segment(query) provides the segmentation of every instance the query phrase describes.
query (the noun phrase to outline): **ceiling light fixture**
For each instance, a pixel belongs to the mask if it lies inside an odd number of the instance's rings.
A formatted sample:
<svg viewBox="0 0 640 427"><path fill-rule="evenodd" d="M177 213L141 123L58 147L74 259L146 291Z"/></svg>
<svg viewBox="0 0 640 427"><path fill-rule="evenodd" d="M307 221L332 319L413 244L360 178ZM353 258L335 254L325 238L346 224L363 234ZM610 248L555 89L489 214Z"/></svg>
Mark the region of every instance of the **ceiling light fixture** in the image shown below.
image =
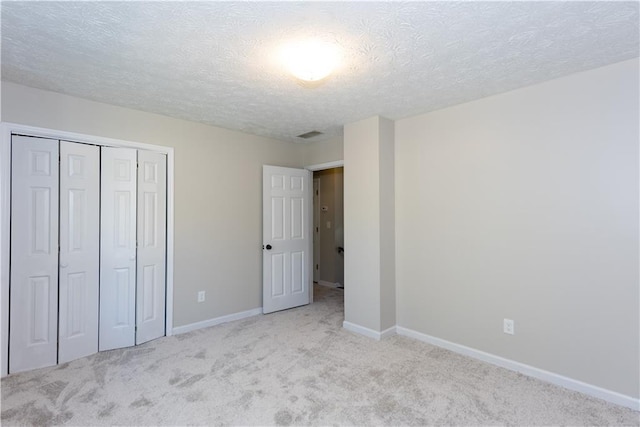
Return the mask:
<svg viewBox="0 0 640 427"><path fill-rule="evenodd" d="M281 60L291 74L301 81L313 83L318 82L328 77L335 69L339 65L340 59L340 52L336 45L318 40L309 40L305 41L294 42L284 45L281 50Z"/></svg>

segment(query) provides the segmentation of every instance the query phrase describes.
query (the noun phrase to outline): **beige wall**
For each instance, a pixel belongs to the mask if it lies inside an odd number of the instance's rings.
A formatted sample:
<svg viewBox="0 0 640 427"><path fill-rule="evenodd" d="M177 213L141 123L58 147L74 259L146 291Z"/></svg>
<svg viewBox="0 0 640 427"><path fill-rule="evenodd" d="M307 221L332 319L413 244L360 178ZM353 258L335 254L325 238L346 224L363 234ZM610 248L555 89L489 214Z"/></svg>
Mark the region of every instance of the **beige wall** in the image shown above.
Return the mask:
<svg viewBox="0 0 640 427"><path fill-rule="evenodd" d="M175 222L174 327L256 308L262 306L262 256L261 252L262 220L262 164L296 167L303 166L304 146L274 140L200 124L89 101L3 82L2 89L2 120L28 125L99 136L174 147L175 151ZM206 290L206 300L203 304L195 301L198 290Z"/></svg>
<svg viewBox="0 0 640 427"><path fill-rule="evenodd" d="M339 161L344 159L343 152L343 136L340 135L325 141L314 142L306 144L304 144L305 149L304 156L304 165L309 166L321 164L330 162Z"/></svg>
<svg viewBox="0 0 640 427"><path fill-rule="evenodd" d="M380 196L379 200L380 220L380 313L380 327L383 331L396 325L396 294L395 239L395 158L394 154L395 124L392 120L381 118L379 124L379 180Z"/></svg>
<svg viewBox="0 0 640 427"><path fill-rule="evenodd" d="M639 261L639 174L638 63L636 59L396 122L396 204L398 325L543 369L634 397L640 396ZM515 319L515 336L502 333L503 318Z"/></svg>
<svg viewBox="0 0 640 427"><path fill-rule="evenodd" d="M394 255L395 239L394 208L394 159L393 154L394 124L391 120L377 116L346 125L344 131L344 204L345 268L345 321L347 326L365 328L373 335L395 325L395 259Z"/></svg>
<svg viewBox="0 0 640 427"><path fill-rule="evenodd" d="M345 136L344 153L344 214L345 236L345 321L360 326L376 331L380 331L379 254L380 237L379 220L379 172L377 166L379 161L378 140L378 116L346 125L344 131Z"/></svg>

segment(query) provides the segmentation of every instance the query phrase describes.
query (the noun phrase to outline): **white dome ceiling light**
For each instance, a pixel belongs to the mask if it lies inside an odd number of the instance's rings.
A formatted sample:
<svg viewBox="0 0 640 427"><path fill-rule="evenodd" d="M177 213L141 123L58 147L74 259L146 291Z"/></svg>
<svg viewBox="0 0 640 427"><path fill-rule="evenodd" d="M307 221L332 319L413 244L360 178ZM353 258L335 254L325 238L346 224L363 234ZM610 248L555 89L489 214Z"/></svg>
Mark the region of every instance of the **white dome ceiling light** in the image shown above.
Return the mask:
<svg viewBox="0 0 640 427"><path fill-rule="evenodd" d="M282 46L280 53L280 59L289 72L302 84L306 86L316 86L323 83L339 65L341 61L341 52L337 45L319 40L313 39L310 40L291 42Z"/></svg>

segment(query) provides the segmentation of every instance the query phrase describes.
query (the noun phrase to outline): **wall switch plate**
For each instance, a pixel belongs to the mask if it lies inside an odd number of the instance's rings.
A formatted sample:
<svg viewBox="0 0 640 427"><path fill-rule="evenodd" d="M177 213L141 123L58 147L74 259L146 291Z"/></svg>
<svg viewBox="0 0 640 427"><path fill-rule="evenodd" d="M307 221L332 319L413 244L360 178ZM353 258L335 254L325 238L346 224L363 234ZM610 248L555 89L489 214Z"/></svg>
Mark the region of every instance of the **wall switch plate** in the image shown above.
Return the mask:
<svg viewBox="0 0 640 427"><path fill-rule="evenodd" d="M199 291L197 295L197 302L199 302L200 303L205 301L205 291Z"/></svg>
<svg viewBox="0 0 640 427"><path fill-rule="evenodd" d="M503 330L505 334L507 334L514 335L515 331L515 329L514 320L508 319L505 318L503 324Z"/></svg>

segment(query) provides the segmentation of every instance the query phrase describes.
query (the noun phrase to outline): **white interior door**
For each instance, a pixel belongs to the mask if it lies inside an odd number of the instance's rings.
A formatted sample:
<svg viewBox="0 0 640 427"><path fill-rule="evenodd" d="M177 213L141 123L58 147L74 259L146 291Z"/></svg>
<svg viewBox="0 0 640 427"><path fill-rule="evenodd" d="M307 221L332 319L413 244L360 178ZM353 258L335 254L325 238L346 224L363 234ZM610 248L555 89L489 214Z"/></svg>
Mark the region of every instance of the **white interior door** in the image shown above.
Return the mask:
<svg viewBox="0 0 640 427"><path fill-rule="evenodd" d="M311 247L312 241L310 233L311 203L310 172L306 170L269 166L264 165L263 171L263 313L269 313L310 303L311 267Z"/></svg>
<svg viewBox="0 0 640 427"><path fill-rule="evenodd" d="M16 372L57 364L58 279L58 221L59 149L57 140L19 136L12 136L11 227L10 317L9 372Z"/></svg>
<svg viewBox="0 0 640 427"><path fill-rule="evenodd" d="M166 155L142 150L138 152L138 210L137 233L138 248L137 257L137 286L136 313L137 321L136 344L140 344L165 335L166 231Z"/></svg>
<svg viewBox="0 0 640 427"><path fill-rule="evenodd" d="M136 177L137 151L132 149L103 147L101 151L101 227L100 306L99 351L135 345L135 310L136 274Z"/></svg>
<svg viewBox="0 0 640 427"><path fill-rule="evenodd" d="M99 268L100 160L100 148L97 146L61 141L60 148L60 239L58 363L63 363L98 352Z"/></svg>

